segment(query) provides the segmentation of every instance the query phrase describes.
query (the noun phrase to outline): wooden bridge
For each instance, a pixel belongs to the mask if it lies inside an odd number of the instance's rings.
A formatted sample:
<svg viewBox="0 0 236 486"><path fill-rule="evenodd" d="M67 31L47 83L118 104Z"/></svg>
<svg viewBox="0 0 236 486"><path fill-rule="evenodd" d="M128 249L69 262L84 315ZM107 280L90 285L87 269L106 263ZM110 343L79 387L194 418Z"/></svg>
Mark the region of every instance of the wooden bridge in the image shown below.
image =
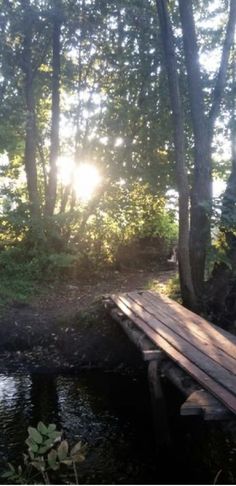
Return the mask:
<svg viewBox="0 0 236 486"><path fill-rule="evenodd" d="M161 434L165 442L168 437L168 426L165 411L165 406L161 383L161 376L164 375L174 383L183 393L185 397L180 410L181 415L200 415L206 420L218 420L235 418L236 410L236 337L214 325L165 296L149 291L135 291L129 293L112 295L109 299L109 307L111 315L122 327L126 333L139 349L142 354L144 360L148 361L148 372L154 418L159 438Z"/></svg>

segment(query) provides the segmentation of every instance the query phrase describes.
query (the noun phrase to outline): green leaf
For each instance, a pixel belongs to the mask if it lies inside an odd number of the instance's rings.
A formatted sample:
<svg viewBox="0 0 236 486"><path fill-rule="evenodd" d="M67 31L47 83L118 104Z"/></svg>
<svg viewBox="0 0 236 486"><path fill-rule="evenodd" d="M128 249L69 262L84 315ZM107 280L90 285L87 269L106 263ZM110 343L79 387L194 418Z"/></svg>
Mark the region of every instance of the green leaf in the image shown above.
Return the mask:
<svg viewBox="0 0 236 486"><path fill-rule="evenodd" d="M55 431L51 433L50 432L49 437L50 439L55 440L61 437L62 433L63 432L57 431Z"/></svg>
<svg viewBox="0 0 236 486"><path fill-rule="evenodd" d="M25 441L31 451L36 452L38 452L38 445L30 438L29 438Z"/></svg>
<svg viewBox="0 0 236 486"><path fill-rule="evenodd" d="M68 454L69 446L68 447L68 442L65 440L63 440L60 444L57 450L58 457L60 461L61 461L65 460Z"/></svg>
<svg viewBox="0 0 236 486"><path fill-rule="evenodd" d="M50 449L51 445L50 446L44 445L42 446L40 446L38 452L40 454L44 454Z"/></svg>
<svg viewBox="0 0 236 486"><path fill-rule="evenodd" d="M47 459L48 457L48 462L49 466L53 469L56 464L57 458L57 451L54 449L52 449L48 454Z"/></svg>
<svg viewBox="0 0 236 486"><path fill-rule="evenodd" d="M30 438L32 438L37 444L41 444L43 441L43 439L41 435L37 430L37 429L32 427L28 427L28 431Z"/></svg>
<svg viewBox="0 0 236 486"><path fill-rule="evenodd" d="M45 441L44 442L43 446L46 446L50 448L54 443L54 440L51 438L50 438Z"/></svg>
<svg viewBox="0 0 236 486"><path fill-rule="evenodd" d="M52 432L56 430L56 425L54 424L49 424L48 429L48 433Z"/></svg>
<svg viewBox="0 0 236 486"><path fill-rule="evenodd" d="M38 430L40 434L47 436L48 434L48 429L43 422L40 421L37 426L37 430Z"/></svg>

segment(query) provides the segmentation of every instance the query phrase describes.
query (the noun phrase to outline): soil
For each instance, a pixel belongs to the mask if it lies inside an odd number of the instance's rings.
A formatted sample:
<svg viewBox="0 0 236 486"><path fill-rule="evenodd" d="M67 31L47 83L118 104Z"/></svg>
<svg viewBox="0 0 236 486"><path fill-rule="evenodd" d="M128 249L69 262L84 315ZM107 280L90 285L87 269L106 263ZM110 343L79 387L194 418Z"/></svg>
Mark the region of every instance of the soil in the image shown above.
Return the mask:
<svg viewBox="0 0 236 486"><path fill-rule="evenodd" d="M66 281L52 285L37 295L26 304L16 302L4 309L4 314L1 319L0 334L0 373L19 371L25 372L46 371L75 371L82 368L104 368L108 370L127 370L143 366L138 352L129 341L120 328L109 316L102 303L102 297L112 293L144 288L152 281L164 284L176 273L172 270L163 271L146 269L129 270L123 271L108 271L98 277L88 276L86 280Z"/></svg>

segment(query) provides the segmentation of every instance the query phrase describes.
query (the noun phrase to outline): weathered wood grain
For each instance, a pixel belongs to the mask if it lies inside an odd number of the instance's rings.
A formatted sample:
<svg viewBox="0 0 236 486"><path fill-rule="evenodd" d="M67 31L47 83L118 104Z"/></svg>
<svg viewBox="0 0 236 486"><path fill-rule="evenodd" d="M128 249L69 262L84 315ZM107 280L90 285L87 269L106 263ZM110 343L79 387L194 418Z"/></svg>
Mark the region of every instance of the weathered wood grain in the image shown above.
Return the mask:
<svg viewBox="0 0 236 486"><path fill-rule="evenodd" d="M165 323L161 322L158 317L151 315L139 304L130 297L129 294L127 294L119 297L121 301L125 303L137 316L142 318L145 323L160 335L180 352L205 372L231 392L235 393L236 389L236 377L231 373L216 362L211 359L211 357L204 353L201 349L194 346L184 338L185 334L182 330L180 326L174 326L173 328L171 321L166 319Z"/></svg>
<svg viewBox="0 0 236 486"><path fill-rule="evenodd" d="M191 344L204 353L234 375L235 375L236 365L236 360L227 354L227 349L224 350L219 348L215 343L214 339L205 331L201 329L201 326L195 324L186 319L179 318L165 310L168 305L159 302L155 303L153 298L151 301L145 298L145 294L140 295L138 292L133 292L126 295L137 303L152 316L156 318L168 327L170 327L173 331L177 333ZM236 345L235 347L235 358L236 356Z"/></svg>
<svg viewBox="0 0 236 486"><path fill-rule="evenodd" d="M138 313L133 311L132 306L134 304L131 299L128 302L123 300L121 296L116 296L116 295L111 298L126 316L127 315L138 327L142 329L145 333L155 344L166 352L170 358L180 366L205 388L211 392L217 398L227 407L233 412L236 413L236 401L234 381L232 376L230 382L228 376L226 377L227 384L226 388L226 382L222 383L222 374L219 381L212 376L217 372L211 367L211 376L207 371L202 369L200 360L200 351L197 355L192 345L190 353L186 355L181 347L182 344L186 351L191 345L182 339L181 343L179 342L180 338L174 333L174 336L169 337L172 331L163 329L163 324L158 322L153 318L154 323L153 328L150 325L150 319L148 325L145 321L146 314L141 307L141 312ZM156 325L157 323L159 327L162 326L162 330L160 335L160 329L157 333ZM207 366L209 370L210 364L208 361ZM194 358L191 354L194 350ZM222 370L226 373L227 373L227 370ZM195 359L197 359L197 363L195 363ZM217 366L215 362L213 366Z"/></svg>

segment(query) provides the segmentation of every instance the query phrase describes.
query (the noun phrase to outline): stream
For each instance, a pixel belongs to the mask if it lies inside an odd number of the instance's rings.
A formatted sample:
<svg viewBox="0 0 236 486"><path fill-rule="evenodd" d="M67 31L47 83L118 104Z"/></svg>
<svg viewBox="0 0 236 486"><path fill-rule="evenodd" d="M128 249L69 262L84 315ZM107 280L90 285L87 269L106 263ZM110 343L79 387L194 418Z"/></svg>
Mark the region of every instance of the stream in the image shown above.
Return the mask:
<svg viewBox="0 0 236 486"><path fill-rule="evenodd" d="M0 375L0 417L1 423L0 446L0 470L4 470L7 460L19 465L26 448L24 443L29 425L35 426L41 419L45 424L54 423L61 429L71 445L80 439L89 446L85 462L78 465L79 484L213 484L217 472L221 470L218 483L234 483L234 474L235 462L231 447L217 425L213 426L203 424L198 420L178 418L179 396L173 389L166 386L167 399L170 404L170 419L173 442L172 449L156 455L149 399L149 395L146 377L142 374L137 377L99 371L84 371L79 374L55 375L42 374L12 375Z"/></svg>

